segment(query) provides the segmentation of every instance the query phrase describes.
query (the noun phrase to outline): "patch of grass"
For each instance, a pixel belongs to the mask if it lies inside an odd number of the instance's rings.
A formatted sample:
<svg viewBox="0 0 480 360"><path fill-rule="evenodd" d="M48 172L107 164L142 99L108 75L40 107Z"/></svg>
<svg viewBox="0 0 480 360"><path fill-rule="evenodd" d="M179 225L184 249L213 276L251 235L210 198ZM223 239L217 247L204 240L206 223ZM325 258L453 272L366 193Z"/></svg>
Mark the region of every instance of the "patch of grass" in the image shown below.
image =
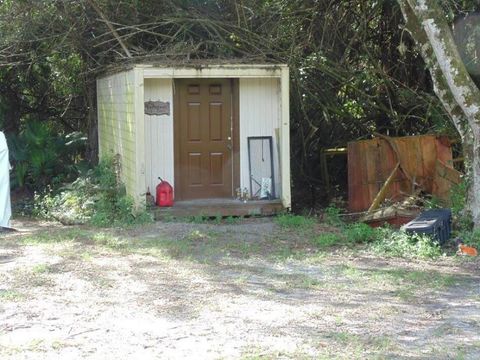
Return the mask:
<svg viewBox="0 0 480 360"><path fill-rule="evenodd" d="M129 247L129 242L126 240L120 238L111 234L103 232L99 232L99 233L94 234L92 240L93 240L95 244L104 246L111 249L115 249L119 250L121 249L125 249Z"/></svg>
<svg viewBox="0 0 480 360"><path fill-rule="evenodd" d="M30 281L30 285L34 287L52 287L54 284L51 279L49 279L45 277L37 276L39 277L32 277Z"/></svg>
<svg viewBox="0 0 480 360"><path fill-rule="evenodd" d="M111 279L105 277L99 276L98 276L93 279L93 280L96 285L100 288L106 289L107 288L112 288L114 285L114 281Z"/></svg>
<svg viewBox="0 0 480 360"><path fill-rule="evenodd" d="M358 343L359 341L359 336L348 332L343 331L341 332L331 332L326 336L328 337L333 339L333 340L343 344L347 344Z"/></svg>
<svg viewBox="0 0 480 360"><path fill-rule="evenodd" d="M280 246L276 248L270 253L270 254L269 258L274 261L282 261L293 258L295 256L293 255L298 255L298 253L294 251L291 247L287 246Z"/></svg>
<svg viewBox="0 0 480 360"><path fill-rule="evenodd" d="M311 289L320 288L322 284L320 280L308 275L302 274L295 274L290 276L289 275L287 282L287 286L304 289Z"/></svg>
<svg viewBox="0 0 480 360"><path fill-rule="evenodd" d="M32 287L49 287L54 285L53 280L48 276L46 272L39 271L35 269L29 270L17 270L14 274L14 281L17 286L29 288ZM42 270L42 266L38 269Z"/></svg>
<svg viewBox="0 0 480 360"><path fill-rule="evenodd" d="M337 270L349 278L354 279L358 279L364 276L364 272L360 271L358 268L348 265L342 264L337 267Z"/></svg>
<svg viewBox="0 0 480 360"><path fill-rule="evenodd" d="M157 243L152 242L150 245L154 245L153 247L158 249L159 247L162 251L162 253L168 253L169 257L177 259L180 258L190 258L192 255L192 247L191 240L167 240ZM145 243L146 246L143 246L143 249L148 248L153 248Z"/></svg>
<svg viewBox="0 0 480 360"><path fill-rule="evenodd" d="M300 229L307 230L312 228L315 222L315 219L299 215L290 214L286 213L288 214L284 214L278 215L275 219L275 221L280 227L288 229L295 229L299 230Z"/></svg>
<svg viewBox="0 0 480 360"><path fill-rule="evenodd" d="M54 284L53 280L43 274L32 274L27 281L28 286L39 287L49 287L54 286Z"/></svg>
<svg viewBox="0 0 480 360"><path fill-rule="evenodd" d="M188 217L185 219L186 221L191 223L198 224L208 223L209 219L208 217L201 214L199 214L197 215Z"/></svg>
<svg viewBox="0 0 480 360"><path fill-rule="evenodd" d="M322 283L321 281L310 276L305 275L299 277L299 286L296 286L304 289L316 289L321 287Z"/></svg>
<svg viewBox="0 0 480 360"><path fill-rule="evenodd" d="M341 265L336 269L349 279L362 284L363 288L368 289L377 289L385 286L389 287L395 296L403 300L410 300L416 296L419 292L424 291L439 290L449 287L462 280L457 276L431 271L425 271L401 269L361 269L347 265Z"/></svg>
<svg viewBox="0 0 480 360"><path fill-rule="evenodd" d="M344 223L340 216L341 210L338 208L334 206L330 206L324 209L324 216L323 218L326 223L330 225L341 227L345 224Z"/></svg>
<svg viewBox="0 0 480 360"><path fill-rule="evenodd" d="M174 222L178 219L176 217L170 214L162 214L161 218L159 219L160 221L168 223Z"/></svg>
<svg viewBox="0 0 480 360"><path fill-rule="evenodd" d="M334 320L336 325L339 326L343 324L344 322L343 318L341 317L342 316L336 315Z"/></svg>
<svg viewBox="0 0 480 360"><path fill-rule="evenodd" d="M337 245L342 242L343 242L343 238L337 233L323 233L315 237L312 241L313 245L321 249L331 247Z"/></svg>
<svg viewBox="0 0 480 360"><path fill-rule="evenodd" d="M377 229L375 229L364 223L355 223L346 227L344 231L344 235L348 242L355 243L367 243L372 242L378 239L379 233Z"/></svg>
<svg viewBox="0 0 480 360"><path fill-rule="evenodd" d="M406 285L397 289L393 292L394 295L401 300L405 301L409 301L415 298L416 292L416 287L411 285Z"/></svg>
<svg viewBox="0 0 480 360"><path fill-rule="evenodd" d="M239 217L230 216L226 217L225 220L224 220L226 224L232 225L240 223L242 220L242 218L240 217Z"/></svg>
<svg viewBox="0 0 480 360"><path fill-rule="evenodd" d="M59 249L57 248L53 248L49 250L49 254L53 255L57 255L60 256L65 259L74 260L74 261L78 259L78 250L76 247L74 242L70 242L66 243L62 243L63 247Z"/></svg>
<svg viewBox="0 0 480 360"><path fill-rule="evenodd" d="M363 223L355 223L348 225L343 225L338 232L328 232L320 234L313 238L311 242L317 249L323 249L334 246L348 246L350 247L355 244L369 243L374 241L379 238L379 231Z"/></svg>
<svg viewBox="0 0 480 360"><path fill-rule="evenodd" d="M478 358L476 357L472 357L472 354L476 354L478 350L478 342L474 342L470 344L459 344L455 346L440 346L432 347L428 350L430 350L431 358L434 358L441 359L439 358L460 360Z"/></svg>
<svg viewBox="0 0 480 360"><path fill-rule="evenodd" d="M75 241L86 236L86 233L79 229L73 228L71 229L65 229L61 231L42 231L35 234L26 236L22 238L22 243L26 245L51 244L66 242Z"/></svg>
<svg viewBox="0 0 480 360"><path fill-rule="evenodd" d="M383 354L396 348L397 346L393 340L387 336L368 336L356 334L348 331L333 331L326 334L326 338L331 346L328 351L331 355L335 354L336 355L332 358L363 359L367 358L380 359L386 358Z"/></svg>
<svg viewBox="0 0 480 360"><path fill-rule="evenodd" d="M15 290L10 290L0 289L0 300L5 301L18 301L23 299L24 297L25 296L21 293Z"/></svg>
<svg viewBox="0 0 480 360"><path fill-rule="evenodd" d="M244 240L242 241L240 240L238 241L227 242L225 249L228 255L232 255L239 256L243 258L249 258L252 254L256 254L260 253L261 248L260 244L250 241Z"/></svg>
<svg viewBox="0 0 480 360"><path fill-rule="evenodd" d="M233 283L237 285L242 285L246 284L249 278L249 275L244 273L239 275L233 279Z"/></svg>
<svg viewBox="0 0 480 360"><path fill-rule="evenodd" d="M333 348L330 350L335 352L336 354L335 358L344 358L337 356L341 354L343 355L348 354L348 358L355 359L359 359L364 358L363 353L365 346L360 336L349 332L343 331L337 332L330 332L325 335L329 343L333 341Z"/></svg>
<svg viewBox="0 0 480 360"><path fill-rule="evenodd" d="M207 239L209 236L208 234L203 232L199 230L194 230L192 231L184 237L184 240L195 241Z"/></svg>
<svg viewBox="0 0 480 360"><path fill-rule="evenodd" d="M90 236L88 232L78 228L71 228L69 229L65 229L61 231L47 231L39 232L35 234L23 237L22 240L23 244L27 245L48 244L77 241L82 239L86 239Z"/></svg>
<svg viewBox="0 0 480 360"><path fill-rule="evenodd" d="M47 264L37 264L32 268L32 272L37 274L41 274L50 272L51 269L49 265Z"/></svg>
<svg viewBox="0 0 480 360"><path fill-rule="evenodd" d="M413 284L419 287L427 286L430 288L442 288L454 285L454 284L460 280L458 277L452 275L439 273L439 272L411 270L401 269L378 269L375 273L383 277L389 277L394 280L401 281Z"/></svg>
<svg viewBox="0 0 480 360"><path fill-rule="evenodd" d="M393 339L387 336L377 336L375 337L370 337L369 342L368 340L369 344L373 349L372 350L376 352L382 352L386 351L391 350L397 347Z"/></svg>
<svg viewBox="0 0 480 360"><path fill-rule="evenodd" d="M60 350L69 346L70 344L67 342L60 340L53 340L50 345L52 349L56 350Z"/></svg>
<svg viewBox="0 0 480 360"><path fill-rule="evenodd" d="M274 351L253 346L243 353L240 359L243 360L267 360L286 359L290 359L303 360L312 359L311 355L305 353L300 350L294 352ZM314 357L315 359L322 360L323 358Z"/></svg>
<svg viewBox="0 0 480 360"><path fill-rule="evenodd" d="M248 353L242 355L241 360L271 360L278 359L280 354L276 354L271 352L267 350L255 349L250 349L249 348Z"/></svg>
<svg viewBox="0 0 480 360"><path fill-rule="evenodd" d="M84 261L91 261L93 259L93 255L89 252L87 251L83 251L85 252L81 253L80 258Z"/></svg>
<svg viewBox="0 0 480 360"><path fill-rule="evenodd" d="M143 239L138 239L129 243L125 250L129 251L138 252L155 256L165 256L177 259L179 258L190 259L194 258L203 262L208 262L210 258L221 252L226 250L221 247L221 243L215 241L216 233L211 231L205 232L198 230L193 230L182 238L178 239L168 239L163 237Z"/></svg>

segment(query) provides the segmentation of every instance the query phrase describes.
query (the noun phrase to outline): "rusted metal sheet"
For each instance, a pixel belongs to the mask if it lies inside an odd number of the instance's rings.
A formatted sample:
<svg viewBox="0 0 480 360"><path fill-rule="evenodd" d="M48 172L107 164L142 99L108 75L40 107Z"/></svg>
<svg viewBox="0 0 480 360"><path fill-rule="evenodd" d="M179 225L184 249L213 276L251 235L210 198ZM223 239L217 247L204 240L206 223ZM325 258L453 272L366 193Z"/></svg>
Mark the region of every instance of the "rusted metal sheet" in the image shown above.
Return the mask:
<svg viewBox="0 0 480 360"><path fill-rule="evenodd" d="M384 197L393 201L399 201L414 190L413 181L426 192L437 195L438 187L435 181L437 159L448 166L452 165L452 153L449 138L429 135L396 138L391 138L392 145L396 148L396 152L386 139L381 138L352 142L348 144L348 174L349 208L351 212L364 211L368 209L399 161L402 171L397 171Z"/></svg>

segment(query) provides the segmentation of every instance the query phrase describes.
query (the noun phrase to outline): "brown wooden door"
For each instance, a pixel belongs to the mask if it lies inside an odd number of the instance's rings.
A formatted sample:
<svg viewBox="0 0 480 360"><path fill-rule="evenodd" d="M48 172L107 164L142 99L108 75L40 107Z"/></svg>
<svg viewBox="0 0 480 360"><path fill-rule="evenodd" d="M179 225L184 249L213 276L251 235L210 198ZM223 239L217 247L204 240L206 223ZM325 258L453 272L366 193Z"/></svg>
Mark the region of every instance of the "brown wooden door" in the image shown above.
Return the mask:
<svg viewBox="0 0 480 360"><path fill-rule="evenodd" d="M206 79L198 80L190 79L176 81L175 86L176 95L175 128L175 141L176 155L175 159L176 199L186 200L191 199L232 197L233 193L232 134L232 82L228 79Z"/></svg>

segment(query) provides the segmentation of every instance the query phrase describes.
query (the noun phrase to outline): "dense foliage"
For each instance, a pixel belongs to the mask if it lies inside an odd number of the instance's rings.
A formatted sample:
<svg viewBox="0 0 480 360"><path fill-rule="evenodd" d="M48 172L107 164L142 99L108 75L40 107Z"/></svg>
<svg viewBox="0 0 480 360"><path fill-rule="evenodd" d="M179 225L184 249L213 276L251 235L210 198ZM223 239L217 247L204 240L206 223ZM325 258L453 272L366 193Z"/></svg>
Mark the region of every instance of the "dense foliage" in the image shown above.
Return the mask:
<svg viewBox="0 0 480 360"><path fill-rule="evenodd" d="M56 178L60 182L79 173L80 166L72 168L66 164L80 164L83 158L95 163L97 149L95 95L95 79L99 71L112 64L149 59L168 59L178 61L212 58L289 63L291 70L292 158L295 203L310 206L326 200L320 173L320 152L325 148L345 145L349 141L371 136L373 132L397 135L431 132L454 133L443 107L433 93L431 81L420 56L408 34L402 30L403 19L396 0L261 0L170 0L164 1L112 0L1 0L0 8L0 128L4 129L12 147L15 186L41 187ZM477 7L476 1L444 0L450 23L461 22L465 15ZM340 194L345 190L345 158L335 158L330 165L331 174ZM473 22L464 22L467 30L457 36L461 40L468 36L469 43L476 41L477 32ZM70 138L83 138L77 134L84 134L88 139L84 149L71 143ZM37 159L36 145L45 149L44 159ZM462 49L464 56L472 58L474 52L470 46ZM63 154L59 165L51 159L52 153ZM475 61L471 61L471 70L476 70ZM36 133L36 140L32 141L30 133Z"/></svg>
<svg viewBox="0 0 480 360"><path fill-rule="evenodd" d="M35 196L35 215L48 219L56 220L69 225L87 223L98 227L119 226L124 226L147 223L152 221L152 215L145 211L139 211L134 208L133 200L126 194L124 186L119 178L118 163L115 159L106 158L93 168L70 184Z"/></svg>

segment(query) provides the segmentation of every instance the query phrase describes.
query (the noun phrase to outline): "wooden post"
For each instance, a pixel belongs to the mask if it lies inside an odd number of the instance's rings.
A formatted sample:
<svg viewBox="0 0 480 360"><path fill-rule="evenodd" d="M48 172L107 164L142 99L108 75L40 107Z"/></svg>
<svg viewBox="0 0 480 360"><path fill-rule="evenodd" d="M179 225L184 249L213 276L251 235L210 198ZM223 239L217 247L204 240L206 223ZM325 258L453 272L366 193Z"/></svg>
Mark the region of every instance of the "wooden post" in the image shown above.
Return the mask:
<svg viewBox="0 0 480 360"><path fill-rule="evenodd" d="M378 192L367 213L370 213L378 208L380 204L384 199L389 186L392 182L400 166L400 162L397 162L396 166L390 174L388 178L383 185L379 192Z"/></svg>

